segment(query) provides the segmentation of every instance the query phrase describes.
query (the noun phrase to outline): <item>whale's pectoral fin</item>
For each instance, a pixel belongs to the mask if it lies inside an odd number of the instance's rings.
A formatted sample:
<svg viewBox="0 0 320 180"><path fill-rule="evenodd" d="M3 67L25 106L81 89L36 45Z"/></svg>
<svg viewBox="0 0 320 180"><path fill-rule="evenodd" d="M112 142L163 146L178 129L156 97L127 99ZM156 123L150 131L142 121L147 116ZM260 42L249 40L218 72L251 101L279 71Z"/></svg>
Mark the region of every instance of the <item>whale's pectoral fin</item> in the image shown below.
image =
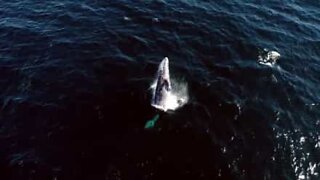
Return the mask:
<svg viewBox="0 0 320 180"><path fill-rule="evenodd" d="M150 129L154 127L156 123L160 116L159 115L158 113L157 115L156 115L151 119L147 121L144 127L146 129Z"/></svg>

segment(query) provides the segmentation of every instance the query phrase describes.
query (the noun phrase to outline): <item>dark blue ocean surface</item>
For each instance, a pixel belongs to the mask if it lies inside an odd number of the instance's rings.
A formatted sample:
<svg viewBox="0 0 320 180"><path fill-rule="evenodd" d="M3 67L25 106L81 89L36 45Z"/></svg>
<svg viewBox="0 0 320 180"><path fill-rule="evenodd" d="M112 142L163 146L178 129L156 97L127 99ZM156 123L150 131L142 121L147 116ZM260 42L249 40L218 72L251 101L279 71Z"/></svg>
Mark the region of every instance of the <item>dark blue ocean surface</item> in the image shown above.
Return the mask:
<svg viewBox="0 0 320 180"><path fill-rule="evenodd" d="M0 179L7 179L160 179L271 179L320 179L320 2L308 0L231 1L185 0L165 0L67 1L12 0L0 2ZM154 128L144 130L144 124L158 113L150 105L150 87L159 63L165 56L169 57L171 76L187 82L189 89L189 104L173 112L162 113ZM274 67L265 66L257 63L259 52L265 48L279 52L282 56Z"/></svg>

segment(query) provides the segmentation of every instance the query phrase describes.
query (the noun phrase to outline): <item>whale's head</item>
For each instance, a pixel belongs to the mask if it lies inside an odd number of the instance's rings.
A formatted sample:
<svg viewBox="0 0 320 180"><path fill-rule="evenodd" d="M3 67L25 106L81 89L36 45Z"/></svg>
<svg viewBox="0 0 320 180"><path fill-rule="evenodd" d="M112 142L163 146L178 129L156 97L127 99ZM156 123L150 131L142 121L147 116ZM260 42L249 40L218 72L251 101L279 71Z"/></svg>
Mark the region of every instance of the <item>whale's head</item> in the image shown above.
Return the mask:
<svg viewBox="0 0 320 180"><path fill-rule="evenodd" d="M169 59L166 57L165 57L160 64L159 67L157 75L158 76L157 80L158 78L158 85L160 85L168 91L171 89L170 75L169 70Z"/></svg>
<svg viewBox="0 0 320 180"><path fill-rule="evenodd" d="M271 51L267 49L262 49L264 50L259 51L258 59L258 63L265 65L271 66L275 65L277 61L280 57L282 55L276 51Z"/></svg>
<svg viewBox="0 0 320 180"><path fill-rule="evenodd" d="M153 93L152 103L152 107L153 106L159 109L166 111L166 103L171 89L171 85L169 69L169 60L166 56L161 62L159 65L158 71L157 72L155 89Z"/></svg>

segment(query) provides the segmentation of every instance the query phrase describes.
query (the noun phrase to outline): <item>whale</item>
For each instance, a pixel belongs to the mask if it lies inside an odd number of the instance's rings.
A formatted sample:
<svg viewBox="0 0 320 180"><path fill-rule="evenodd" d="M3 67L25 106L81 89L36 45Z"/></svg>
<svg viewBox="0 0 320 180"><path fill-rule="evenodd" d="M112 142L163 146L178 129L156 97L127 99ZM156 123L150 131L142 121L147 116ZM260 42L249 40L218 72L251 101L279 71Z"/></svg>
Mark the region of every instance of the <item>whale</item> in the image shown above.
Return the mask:
<svg viewBox="0 0 320 180"><path fill-rule="evenodd" d="M155 87L153 91L151 103L151 105L157 109L164 111L168 111L167 102L170 95L170 91L172 90L170 78L169 65L169 60L166 56L161 62L159 65L158 70L156 74L155 82Z"/></svg>
<svg viewBox="0 0 320 180"><path fill-rule="evenodd" d="M258 57L258 61L261 65L262 64L266 65L271 66L275 65L277 61L280 57L282 55L276 51L270 51L267 49L263 49L260 53Z"/></svg>

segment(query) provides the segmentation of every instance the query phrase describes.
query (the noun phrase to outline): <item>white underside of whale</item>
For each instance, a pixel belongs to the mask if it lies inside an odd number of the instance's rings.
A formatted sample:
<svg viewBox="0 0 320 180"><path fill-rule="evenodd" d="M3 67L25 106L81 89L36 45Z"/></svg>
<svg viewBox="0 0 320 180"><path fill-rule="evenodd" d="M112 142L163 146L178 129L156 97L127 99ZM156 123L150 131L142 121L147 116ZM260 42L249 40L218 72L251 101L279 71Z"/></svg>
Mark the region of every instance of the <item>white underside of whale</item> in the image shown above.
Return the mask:
<svg viewBox="0 0 320 180"><path fill-rule="evenodd" d="M169 69L169 60L168 58L164 58L162 62L160 63L158 71L154 81L153 82L150 87L152 94L151 106L152 106L157 109L165 112L169 110L173 111L186 104L188 100L187 86L186 83L180 82L175 81L170 78ZM165 86L163 83L163 79L167 80L168 83ZM164 88L162 89L161 89L157 92L157 86L159 86L158 88Z"/></svg>

